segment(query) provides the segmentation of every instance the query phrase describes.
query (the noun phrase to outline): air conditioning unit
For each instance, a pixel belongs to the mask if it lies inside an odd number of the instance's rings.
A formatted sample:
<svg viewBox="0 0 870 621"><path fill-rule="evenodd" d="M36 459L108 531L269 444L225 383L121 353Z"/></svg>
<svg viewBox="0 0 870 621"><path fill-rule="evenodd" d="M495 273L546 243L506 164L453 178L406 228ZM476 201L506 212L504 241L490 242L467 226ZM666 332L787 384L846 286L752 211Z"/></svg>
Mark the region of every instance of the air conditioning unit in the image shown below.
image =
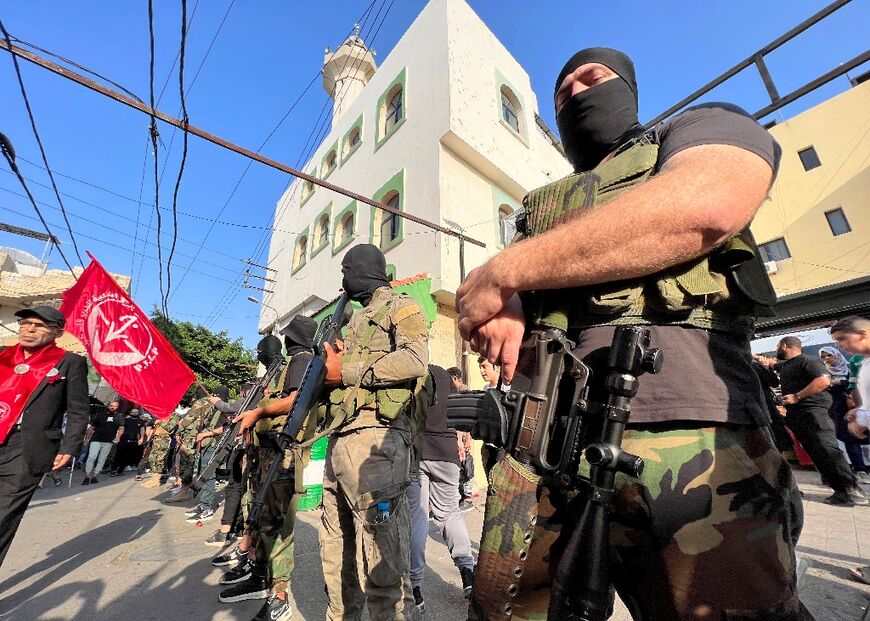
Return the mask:
<svg viewBox="0 0 870 621"><path fill-rule="evenodd" d="M765 261L764 265L768 274L776 274L778 271L777 261Z"/></svg>

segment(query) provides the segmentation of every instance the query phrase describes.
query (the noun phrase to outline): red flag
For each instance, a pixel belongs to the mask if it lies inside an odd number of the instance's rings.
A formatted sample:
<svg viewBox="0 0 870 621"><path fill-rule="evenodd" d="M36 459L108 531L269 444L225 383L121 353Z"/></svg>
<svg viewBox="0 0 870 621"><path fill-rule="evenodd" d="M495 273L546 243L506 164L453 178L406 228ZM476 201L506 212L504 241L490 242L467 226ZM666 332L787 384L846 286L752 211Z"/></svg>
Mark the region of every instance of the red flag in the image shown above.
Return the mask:
<svg viewBox="0 0 870 621"><path fill-rule="evenodd" d="M97 372L122 396L162 419L170 416L184 393L196 377L162 334L95 258L89 254L92 261L72 287L64 293L60 310L67 317L66 329L83 343Z"/></svg>

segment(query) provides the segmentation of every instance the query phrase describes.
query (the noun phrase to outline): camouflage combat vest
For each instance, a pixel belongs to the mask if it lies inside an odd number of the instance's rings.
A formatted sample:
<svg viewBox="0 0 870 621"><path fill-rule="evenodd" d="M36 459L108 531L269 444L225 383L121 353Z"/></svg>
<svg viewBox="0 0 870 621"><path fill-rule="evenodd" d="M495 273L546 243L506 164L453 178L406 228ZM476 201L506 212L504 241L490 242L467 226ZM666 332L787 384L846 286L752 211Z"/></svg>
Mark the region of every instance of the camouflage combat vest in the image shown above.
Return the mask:
<svg viewBox="0 0 870 621"><path fill-rule="evenodd" d="M769 315L776 298L752 235L747 228L708 255L645 277L564 290L529 292L522 295L527 318L532 326L575 330L596 326L625 324L680 325L724 331L744 335L752 333L756 315ZM588 172L577 173L532 191L524 198L525 218L518 221L519 237L533 237L600 207L646 181L652 176L658 159L659 147L651 130L624 146L615 156Z"/></svg>
<svg viewBox="0 0 870 621"><path fill-rule="evenodd" d="M329 416L333 418L330 426L335 428L341 425L336 420L348 421L359 415L361 410L372 410L382 422L392 422L397 420L402 413L407 412L417 381L415 379L397 385L372 390L360 385L346 387L332 390L329 394ZM376 361L393 351L391 342L389 346L378 346L375 337L381 332L389 333L391 322L397 323L403 319L394 315L395 302L407 296L390 291L388 295L379 290L375 294L374 301L367 307L358 312L368 317L360 334L347 333L347 350L343 358L343 363L361 363L360 381Z"/></svg>

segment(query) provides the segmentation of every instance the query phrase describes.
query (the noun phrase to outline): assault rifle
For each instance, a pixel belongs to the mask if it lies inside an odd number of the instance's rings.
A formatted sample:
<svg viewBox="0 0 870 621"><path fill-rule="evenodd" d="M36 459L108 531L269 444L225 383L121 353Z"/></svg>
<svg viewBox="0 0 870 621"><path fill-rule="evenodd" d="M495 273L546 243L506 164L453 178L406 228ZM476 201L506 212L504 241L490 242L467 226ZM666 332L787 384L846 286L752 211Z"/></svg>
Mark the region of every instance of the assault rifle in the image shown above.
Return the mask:
<svg viewBox="0 0 870 621"><path fill-rule="evenodd" d="M214 453L208 463L189 486L197 493L214 474L219 466L226 461L238 445L237 436L241 422L231 426L227 424L216 444ZM257 380L242 399L238 413L244 412L257 404L263 397L266 389L280 373L284 364L283 357L279 357L270 364L263 376Z"/></svg>
<svg viewBox="0 0 870 621"><path fill-rule="evenodd" d="M643 327L617 326L614 333L602 386L606 396L604 404L589 400L591 370L574 352L575 345L563 332L554 329L534 332L524 344L515 378L507 393L494 389L451 394L448 400L448 425L498 447L505 448L516 460L564 491L581 491L580 516L557 568L547 619L575 621L602 621L608 618L612 603L612 590L609 578L609 514L611 510L615 476L618 471L637 478L643 472L643 459L621 450L622 436L630 415L630 400L637 393L639 375L645 372L659 373L662 363L661 351L649 348L650 331ZM584 455L591 468L588 478L578 475L581 460Z"/></svg>
<svg viewBox="0 0 870 621"><path fill-rule="evenodd" d="M283 460L283 455L296 441L297 436L309 412L317 403L323 389L326 373L326 355L324 344L329 343L333 348L346 320L345 312L348 302L347 294L342 294L337 303L333 313L322 321L314 338L314 356L308 363L286 422L275 442L279 457L273 461L268 471L260 483L261 487L257 496L251 505L247 521L247 525L255 525L258 521L273 481L277 475Z"/></svg>

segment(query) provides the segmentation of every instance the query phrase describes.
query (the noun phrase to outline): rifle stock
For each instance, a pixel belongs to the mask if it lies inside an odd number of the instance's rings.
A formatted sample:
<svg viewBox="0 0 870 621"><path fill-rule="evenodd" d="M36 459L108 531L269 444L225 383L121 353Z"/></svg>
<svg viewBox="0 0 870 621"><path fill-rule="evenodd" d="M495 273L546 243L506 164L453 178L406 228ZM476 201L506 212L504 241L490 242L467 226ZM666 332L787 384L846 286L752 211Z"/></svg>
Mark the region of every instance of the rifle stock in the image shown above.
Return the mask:
<svg viewBox="0 0 870 621"><path fill-rule="evenodd" d="M334 347L342 327L346 321L345 312L348 302L347 294L342 294L337 303L333 313L321 323L316 333L314 347L315 355L308 363L287 420L276 441L279 451L279 458L274 460L261 482L261 487L256 498L251 505L247 521L248 526L257 523L271 485L277 475L283 460L280 456L292 446L309 412L319 399L323 387L326 374L326 357L324 342Z"/></svg>

